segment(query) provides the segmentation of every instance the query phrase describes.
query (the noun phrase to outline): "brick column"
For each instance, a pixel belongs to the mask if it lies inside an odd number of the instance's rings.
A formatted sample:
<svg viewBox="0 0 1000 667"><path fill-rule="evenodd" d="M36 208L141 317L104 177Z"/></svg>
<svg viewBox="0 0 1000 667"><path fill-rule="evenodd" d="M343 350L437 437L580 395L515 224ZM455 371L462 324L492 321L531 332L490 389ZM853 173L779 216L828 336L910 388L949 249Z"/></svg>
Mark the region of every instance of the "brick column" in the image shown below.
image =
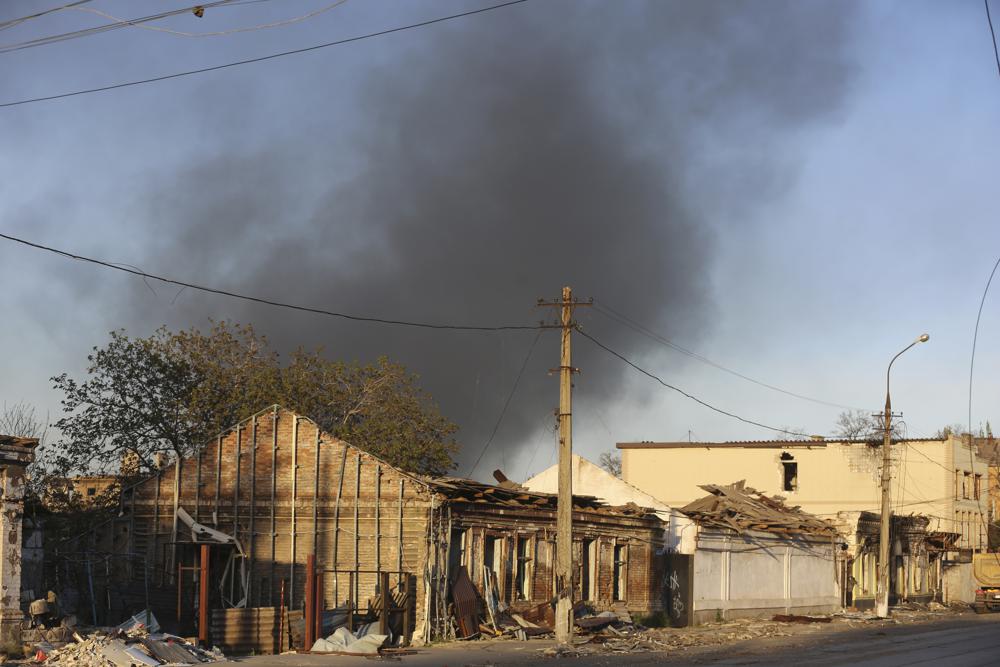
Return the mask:
<svg viewBox="0 0 1000 667"><path fill-rule="evenodd" d="M8 465L0 469L0 605L0 642L20 642L20 633L23 616L20 605L21 584L23 499L25 487L24 468L17 465Z"/></svg>

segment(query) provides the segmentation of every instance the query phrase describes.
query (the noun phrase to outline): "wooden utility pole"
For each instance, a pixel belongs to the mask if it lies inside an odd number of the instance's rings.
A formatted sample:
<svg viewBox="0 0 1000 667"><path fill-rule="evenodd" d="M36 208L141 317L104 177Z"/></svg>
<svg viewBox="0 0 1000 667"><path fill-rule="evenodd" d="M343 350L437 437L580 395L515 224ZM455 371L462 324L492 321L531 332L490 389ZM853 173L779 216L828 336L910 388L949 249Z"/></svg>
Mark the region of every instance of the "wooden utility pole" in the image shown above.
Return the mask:
<svg viewBox="0 0 1000 667"><path fill-rule="evenodd" d="M572 367L571 344L571 333L576 325L572 318L574 307L589 304L573 301L571 287L564 287L560 301L548 302L539 299L539 306L560 308L560 323L556 326L561 329L560 364L560 396L558 417L559 423L559 445L556 553L555 573L556 583L555 634L558 643L565 644L571 642L573 627L573 597L572 514L573 509L572 494L572 374L577 371Z"/></svg>

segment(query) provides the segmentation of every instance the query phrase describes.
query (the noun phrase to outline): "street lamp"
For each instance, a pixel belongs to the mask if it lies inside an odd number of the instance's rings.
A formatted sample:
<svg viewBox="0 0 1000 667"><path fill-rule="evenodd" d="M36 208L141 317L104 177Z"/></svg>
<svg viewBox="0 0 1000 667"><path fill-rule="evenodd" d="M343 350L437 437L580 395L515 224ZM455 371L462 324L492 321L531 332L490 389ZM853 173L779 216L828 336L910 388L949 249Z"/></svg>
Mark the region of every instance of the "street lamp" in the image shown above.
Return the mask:
<svg viewBox="0 0 1000 667"><path fill-rule="evenodd" d="M884 417L883 421L884 425L883 457L881 483L882 497L880 520L880 543L878 567L878 580L876 602L876 615L881 618L887 618L889 614L888 606L889 590L889 561L890 512L891 461L890 457L891 435L891 421L892 417L889 381L892 364L905 352L919 343L923 343L929 341L929 334L924 333L893 357L888 366L886 376L886 397Z"/></svg>

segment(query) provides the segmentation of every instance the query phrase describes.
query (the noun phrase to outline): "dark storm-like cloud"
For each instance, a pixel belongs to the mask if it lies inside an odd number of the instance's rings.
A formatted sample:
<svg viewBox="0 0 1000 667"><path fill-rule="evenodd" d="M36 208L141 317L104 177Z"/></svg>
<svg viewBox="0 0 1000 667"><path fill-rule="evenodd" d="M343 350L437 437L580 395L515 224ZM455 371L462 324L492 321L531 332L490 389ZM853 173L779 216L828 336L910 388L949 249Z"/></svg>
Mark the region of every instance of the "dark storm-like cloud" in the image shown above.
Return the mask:
<svg viewBox="0 0 1000 667"><path fill-rule="evenodd" d="M356 120L348 124L324 123L321 108L300 136L286 128L281 142L240 142L234 138L178 173L158 173L133 194L153 240L143 266L254 294L360 314L425 321L481 324L532 323L547 314L532 308L537 297L555 297L562 285L572 285L580 297L594 296L668 335L691 339L710 328L714 246L727 227L712 216L740 219L781 193L800 151L787 138L838 112L847 96L852 72L846 44L850 14L841 2L662 2L534 2L484 17L424 31L420 44L369 70L357 90L329 90L330 111L349 106ZM368 360L385 353L410 365L449 416L460 424L465 464L491 429L534 334L444 333L347 323L188 294L151 300L141 283L121 316L134 323L182 326L224 316L255 324L283 349L322 345L332 357ZM556 403L556 383L544 371L557 365L557 339L543 335L495 446L516 449ZM578 389L594 400L614 401L630 370L577 338ZM580 313L585 325L612 347L640 358L651 343L597 316Z"/></svg>

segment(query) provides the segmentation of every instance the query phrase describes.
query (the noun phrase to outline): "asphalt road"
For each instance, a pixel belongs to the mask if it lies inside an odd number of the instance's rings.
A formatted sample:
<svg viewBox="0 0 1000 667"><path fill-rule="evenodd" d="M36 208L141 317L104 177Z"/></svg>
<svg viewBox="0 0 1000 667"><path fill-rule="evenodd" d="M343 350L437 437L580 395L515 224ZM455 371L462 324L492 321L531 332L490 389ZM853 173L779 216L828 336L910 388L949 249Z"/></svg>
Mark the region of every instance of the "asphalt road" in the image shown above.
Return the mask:
<svg viewBox="0 0 1000 667"><path fill-rule="evenodd" d="M983 615L963 614L925 623L847 627L834 624L808 626L791 636L741 641L725 645L690 649L684 652L617 654L602 653L570 658L545 658L539 650L553 643L539 640L457 643L421 649L414 655L404 656L392 663L405 667L493 667L540 664L569 667L596 667L634 665L739 665L817 667L856 665L871 667L930 665L965 667L1000 666L1000 614ZM374 660L359 657L306 655L283 655L236 659L246 667L372 666Z"/></svg>
<svg viewBox="0 0 1000 667"><path fill-rule="evenodd" d="M730 646L727 651L700 656L689 664L706 665L727 665L822 666L859 665L869 667L884 667L902 665L933 665L971 667L1000 665L1000 613L981 616L969 615L930 624L892 626L875 629L857 629L808 637L798 636L776 644L749 642L741 646Z"/></svg>

